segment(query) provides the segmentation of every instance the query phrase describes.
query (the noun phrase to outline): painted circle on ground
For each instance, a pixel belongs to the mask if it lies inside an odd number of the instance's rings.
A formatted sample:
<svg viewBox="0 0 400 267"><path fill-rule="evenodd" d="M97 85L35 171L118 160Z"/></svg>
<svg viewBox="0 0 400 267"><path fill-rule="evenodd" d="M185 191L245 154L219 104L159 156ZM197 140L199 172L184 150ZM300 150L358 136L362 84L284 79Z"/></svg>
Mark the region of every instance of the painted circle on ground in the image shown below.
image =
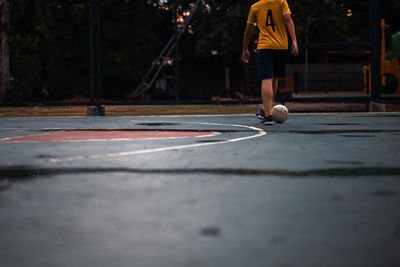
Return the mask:
<svg viewBox="0 0 400 267"><path fill-rule="evenodd" d="M146 139L166 139L179 138L202 137L210 137L219 134L218 132L204 131L194 131L172 130L108 130L100 129L98 130L66 130L42 134L35 135L14 137L1 139L0 141L7 142L60 142L83 141L102 141L123 140Z"/></svg>

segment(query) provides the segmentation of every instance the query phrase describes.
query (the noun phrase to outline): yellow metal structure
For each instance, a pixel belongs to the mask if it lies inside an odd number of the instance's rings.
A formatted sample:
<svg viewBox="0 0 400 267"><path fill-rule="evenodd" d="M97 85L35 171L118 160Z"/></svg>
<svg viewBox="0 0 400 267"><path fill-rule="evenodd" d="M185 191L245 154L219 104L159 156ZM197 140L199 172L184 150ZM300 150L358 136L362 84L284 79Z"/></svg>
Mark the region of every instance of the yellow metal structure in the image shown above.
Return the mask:
<svg viewBox="0 0 400 267"><path fill-rule="evenodd" d="M382 86L386 86L386 75L393 75L397 80L397 88L394 94L400 94L400 73L399 58L394 58L391 60L385 60L386 51L385 30L390 25L386 25L384 19L381 20L382 37L381 42L382 42L381 59L381 66ZM371 94L371 64L363 67L364 81L364 92L367 94Z"/></svg>

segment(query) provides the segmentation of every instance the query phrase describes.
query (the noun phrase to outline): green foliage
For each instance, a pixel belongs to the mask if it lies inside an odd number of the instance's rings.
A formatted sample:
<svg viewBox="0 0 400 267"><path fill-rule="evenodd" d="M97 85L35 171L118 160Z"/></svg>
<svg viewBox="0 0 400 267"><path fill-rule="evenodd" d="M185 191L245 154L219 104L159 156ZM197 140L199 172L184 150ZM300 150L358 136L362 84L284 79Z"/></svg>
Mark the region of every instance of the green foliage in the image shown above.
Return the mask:
<svg viewBox="0 0 400 267"><path fill-rule="evenodd" d="M117 1L109 0L102 3L102 54L103 78L104 96L109 97L117 96L121 97L129 93L135 88L154 60L172 34L171 16L170 13L159 9L155 6L147 4L146 1Z"/></svg>
<svg viewBox="0 0 400 267"><path fill-rule="evenodd" d="M77 94L89 96L89 40L88 1L82 0L67 1L63 0L19 0L16 7L17 30L16 37L16 62L15 66L16 86L16 98L22 100L60 100ZM120 97L136 86L153 60L172 33L170 22L170 14L142 1L129 1L103 0L102 4L101 25L102 67L103 73L104 95L108 97Z"/></svg>
<svg viewBox="0 0 400 267"><path fill-rule="evenodd" d="M335 42L358 41L365 41L369 39L369 18L368 1L360 0L345 1L341 0L304 0L300 1L288 0L292 13L295 24L299 42L303 43L307 32L310 43ZM226 60L233 61L233 59L239 61L242 42L242 37L246 22L250 6L257 1L232 1L228 0L222 1L211 0L207 1L208 9L203 7L202 13L198 14L193 24L197 36L191 39L196 39L194 53L199 57L209 57L212 51L217 51L219 56Z"/></svg>
<svg viewBox="0 0 400 267"><path fill-rule="evenodd" d="M87 33L88 29L87 16L87 5L82 1L56 1L30 0L28 1L18 1L16 9L17 14L16 53L17 60L15 68L18 89L22 90L23 98L41 100L47 93L51 99L57 100L72 94L81 88L88 86L88 62L81 60L87 57L88 47Z"/></svg>
<svg viewBox="0 0 400 267"><path fill-rule="evenodd" d="M248 12L248 8L239 4L232 4L232 5L225 7L212 6L212 11L201 14L203 15L201 19L199 19L199 23L195 30L198 34L199 38L195 47L195 50L198 55L204 57L210 56L212 52L221 56L228 60L234 55L236 54L236 58L241 59L239 55L242 47L242 37L246 21L245 21Z"/></svg>
<svg viewBox="0 0 400 267"><path fill-rule="evenodd" d="M28 100L60 100L76 94L89 96L89 55L88 0L16 0L16 32L13 44L16 49L16 59L14 70L17 81L15 90L17 98ZM172 34L173 29L172 20L173 0L102 0L101 37L102 54L103 88L104 96L110 98L121 98L137 86L140 80ZM240 87L242 82L243 65L240 60L243 34L249 9L256 0L204 0L202 6L195 15L190 26L190 30L179 42L182 74L193 80L191 84L195 83L196 79L223 87L223 82L211 79L223 79L224 67L230 67L232 71L233 86ZM369 6L366 0L287 0L292 11L299 43L304 43L307 28L310 43L357 41L369 41ZM393 33L400 30L399 22L400 4L398 0L382 0L382 17L386 18ZM189 9L194 0L176 0L179 6L179 15ZM203 97L208 94L197 93Z"/></svg>

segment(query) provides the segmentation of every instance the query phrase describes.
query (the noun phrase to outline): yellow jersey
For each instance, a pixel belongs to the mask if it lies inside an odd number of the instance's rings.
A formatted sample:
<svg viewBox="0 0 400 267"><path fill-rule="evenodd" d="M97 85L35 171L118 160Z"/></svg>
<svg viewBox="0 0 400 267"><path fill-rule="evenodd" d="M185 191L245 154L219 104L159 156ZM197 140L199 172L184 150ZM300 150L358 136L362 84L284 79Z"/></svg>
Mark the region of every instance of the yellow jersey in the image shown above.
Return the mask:
<svg viewBox="0 0 400 267"><path fill-rule="evenodd" d="M247 23L252 24L256 23L260 31L259 36L258 42L257 49L267 49L284 50L288 49L288 41L287 30L286 25L282 16L286 14L291 14L289 7L286 0L260 0L260 1L252 5L249 13Z"/></svg>

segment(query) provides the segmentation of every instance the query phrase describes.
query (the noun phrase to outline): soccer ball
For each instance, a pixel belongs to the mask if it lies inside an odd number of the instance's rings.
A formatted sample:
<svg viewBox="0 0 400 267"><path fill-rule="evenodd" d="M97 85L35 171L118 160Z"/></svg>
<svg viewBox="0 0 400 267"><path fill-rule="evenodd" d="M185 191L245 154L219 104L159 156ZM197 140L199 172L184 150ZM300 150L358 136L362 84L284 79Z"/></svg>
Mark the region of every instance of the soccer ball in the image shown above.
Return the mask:
<svg viewBox="0 0 400 267"><path fill-rule="evenodd" d="M282 123L287 120L289 113L288 109L283 105L275 105L272 109L272 116L275 122L280 123Z"/></svg>

